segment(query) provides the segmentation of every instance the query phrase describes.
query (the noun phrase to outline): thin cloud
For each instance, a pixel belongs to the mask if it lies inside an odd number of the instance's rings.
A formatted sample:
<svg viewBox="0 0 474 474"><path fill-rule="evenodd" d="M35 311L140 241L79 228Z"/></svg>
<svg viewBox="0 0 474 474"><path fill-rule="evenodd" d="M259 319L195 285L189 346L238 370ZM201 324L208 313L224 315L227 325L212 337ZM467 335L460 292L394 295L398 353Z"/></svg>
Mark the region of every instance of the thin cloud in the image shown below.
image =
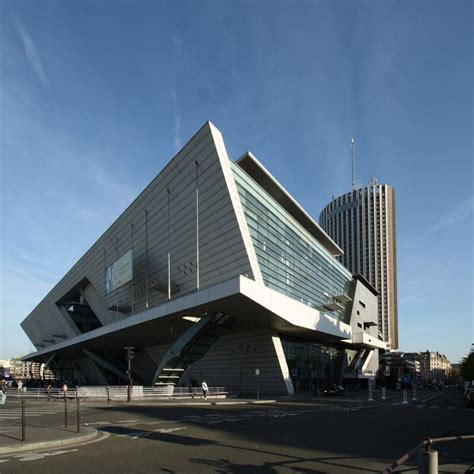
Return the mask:
<svg viewBox="0 0 474 474"><path fill-rule="evenodd" d="M437 231L446 227L449 227L458 223L462 221L467 218L474 209L474 197L470 198L455 207L452 211L440 218L436 224L429 228L429 231Z"/></svg>
<svg viewBox="0 0 474 474"><path fill-rule="evenodd" d="M45 86L47 83L46 77L45 75L43 66L41 62L35 46L33 41L27 30L16 16L12 16L12 20L23 43L25 54L31 68L36 75Z"/></svg>

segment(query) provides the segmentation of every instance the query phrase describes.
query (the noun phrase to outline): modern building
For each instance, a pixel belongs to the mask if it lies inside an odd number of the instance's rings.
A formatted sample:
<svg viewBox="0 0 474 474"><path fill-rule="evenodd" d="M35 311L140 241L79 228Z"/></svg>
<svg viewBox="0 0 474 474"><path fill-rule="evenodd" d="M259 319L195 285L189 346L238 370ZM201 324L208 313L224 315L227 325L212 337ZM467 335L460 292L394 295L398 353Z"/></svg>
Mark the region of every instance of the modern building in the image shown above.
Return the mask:
<svg viewBox="0 0 474 474"><path fill-rule="evenodd" d="M387 344L387 349L398 349L398 337L397 273L396 236L396 222L395 189L389 185L380 185L374 178L370 186L353 190L332 200L321 212L319 221L321 226L343 251L342 255L337 258L354 274L361 273L379 291L378 309L378 318L379 330Z"/></svg>
<svg viewBox="0 0 474 474"><path fill-rule="evenodd" d="M343 251L249 151L236 161L229 159L221 132L208 121L46 296L23 322L22 326L37 350L23 359L46 363L60 377L86 384L127 383L125 347L133 347L132 371L134 382L142 385L197 383L204 377L209 385L240 387L243 393L253 392L258 368L261 392L290 394L311 384L338 381L345 376L368 377L378 369L378 350L385 347L377 333L377 292L364 277L352 274L336 259Z"/></svg>
<svg viewBox="0 0 474 474"><path fill-rule="evenodd" d="M411 376L409 377L420 379L421 371L421 366L419 357L417 353L409 353L394 351L387 351L380 356L380 365L382 369L379 373L379 377L383 383L387 384L389 388L395 388L401 379L402 375L407 374Z"/></svg>

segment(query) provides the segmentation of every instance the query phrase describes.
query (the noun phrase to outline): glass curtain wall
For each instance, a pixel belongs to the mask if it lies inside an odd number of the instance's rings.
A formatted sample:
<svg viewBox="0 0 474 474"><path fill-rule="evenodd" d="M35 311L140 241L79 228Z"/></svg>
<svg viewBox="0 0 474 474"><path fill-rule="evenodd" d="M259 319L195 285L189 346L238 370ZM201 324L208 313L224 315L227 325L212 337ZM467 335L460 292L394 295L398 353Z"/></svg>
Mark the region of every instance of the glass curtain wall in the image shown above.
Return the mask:
<svg viewBox="0 0 474 474"><path fill-rule="evenodd" d="M331 312L323 307L334 296L345 293L352 277L350 272L346 269L284 209L265 191L235 163L231 161L239 194L265 285L310 306L340 319L341 315L336 312Z"/></svg>
<svg viewBox="0 0 474 474"><path fill-rule="evenodd" d="M338 382L337 363L337 358L341 354L341 350L331 346L308 342L298 342L286 340L282 338L282 344L293 384L296 391L315 391L316 386L324 387L329 384Z"/></svg>

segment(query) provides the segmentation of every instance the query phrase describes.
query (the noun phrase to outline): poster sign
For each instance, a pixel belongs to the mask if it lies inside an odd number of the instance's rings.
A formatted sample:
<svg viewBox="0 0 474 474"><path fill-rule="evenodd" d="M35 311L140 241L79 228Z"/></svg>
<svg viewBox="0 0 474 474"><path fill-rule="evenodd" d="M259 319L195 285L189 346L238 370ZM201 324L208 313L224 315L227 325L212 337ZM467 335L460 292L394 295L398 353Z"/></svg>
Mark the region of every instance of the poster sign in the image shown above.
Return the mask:
<svg viewBox="0 0 474 474"><path fill-rule="evenodd" d="M107 294L113 291L133 279L133 259L132 250L130 250L113 263L107 266L105 276L105 289Z"/></svg>

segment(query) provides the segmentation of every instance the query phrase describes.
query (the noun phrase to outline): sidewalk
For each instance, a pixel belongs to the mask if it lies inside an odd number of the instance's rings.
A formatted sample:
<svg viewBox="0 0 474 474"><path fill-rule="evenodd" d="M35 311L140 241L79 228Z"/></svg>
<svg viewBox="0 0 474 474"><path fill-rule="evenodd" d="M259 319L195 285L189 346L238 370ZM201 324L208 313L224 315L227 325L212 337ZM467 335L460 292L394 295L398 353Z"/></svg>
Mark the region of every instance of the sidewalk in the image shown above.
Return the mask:
<svg viewBox="0 0 474 474"><path fill-rule="evenodd" d="M227 406L240 405L276 403L277 399L265 399L235 398L210 398L204 399L200 397L193 398L169 399L163 400L156 399L142 400L133 400L130 402L115 400L109 402L109 405L145 405L164 406L168 407L173 406ZM89 402L81 402L85 405Z"/></svg>
<svg viewBox="0 0 474 474"><path fill-rule="evenodd" d="M80 432L78 434L74 425L67 428L55 426L48 427L37 424L33 421L27 422L25 429L25 441L21 442L21 423L16 422L5 422L3 419L0 428L0 456L28 451L47 449L71 445L92 440L96 437L97 431L93 428L81 426Z"/></svg>

